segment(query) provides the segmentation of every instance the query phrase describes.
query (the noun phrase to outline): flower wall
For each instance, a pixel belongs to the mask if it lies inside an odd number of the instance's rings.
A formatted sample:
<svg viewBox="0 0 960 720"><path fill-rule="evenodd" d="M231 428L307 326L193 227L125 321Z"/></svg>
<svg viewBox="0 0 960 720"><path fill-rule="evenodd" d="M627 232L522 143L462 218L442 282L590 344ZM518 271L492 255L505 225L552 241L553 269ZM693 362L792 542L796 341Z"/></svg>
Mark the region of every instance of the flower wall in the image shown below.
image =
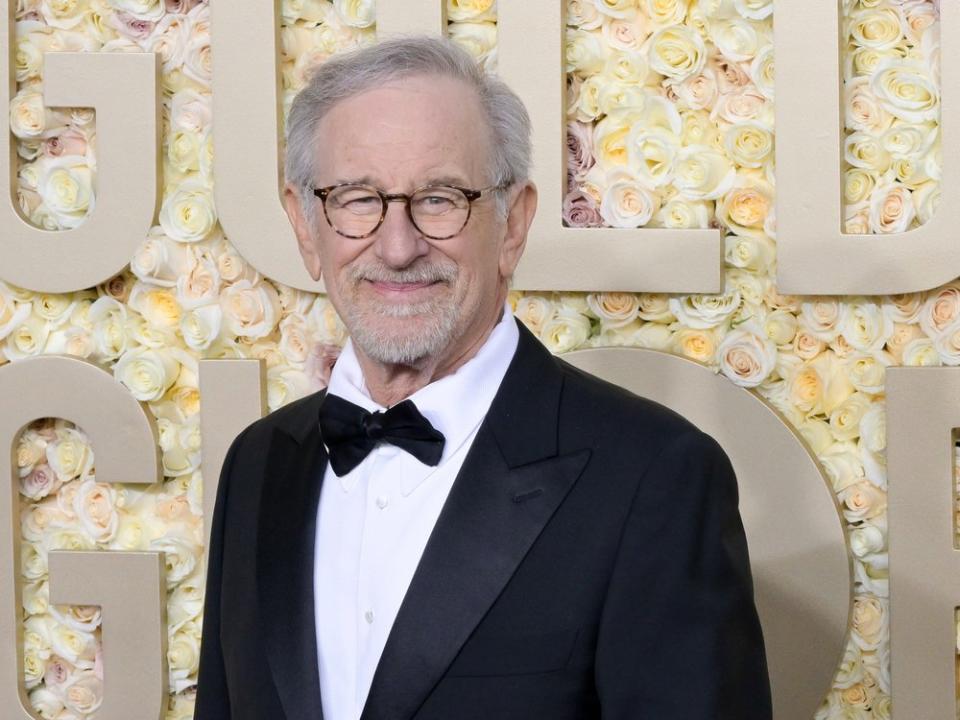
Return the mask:
<svg viewBox="0 0 960 720"><path fill-rule="evenodd" d="M568 0L566 45L568 172L563 221L575 227L720 227L725 237L725 292L716 296L633 293L511 293L515 313L556 353L583 347L632 346L663 350L704 362L743 387L754 388L800 430L829 475L841 505L855 562L855 605L849 646L817 717L877 719L890 717L884 400L884 370L891 365L960 365L960 283L930 291L889 297L790 297L776 292L773 23L772 0ZM9 112L20 161L17 201L31 223L49 229L76 227L96 206L96 119L88 109L44 109L40 98L43 51L158 52L163 64L163 202L158 224L141 243L127 270L99 287L64 295L34 294L0 283L0 364L47 352L92 359L107 368L157 416L165 481L152 487L97 484L92 449L83 431L58 418L35 422L20 437L17 456L20 486L25 677L31 701L43 718L94 718L103 695L98 608L49 605L46 554L51 549L163 550L167 559L170 691L168 718L192 718L202 617L203 555L197 368L199 358L263 358L268 366L268 402L271 410L322 387L346 332L326 298L276 284L246 264L219 228L212 197L209 7L199 0L17 0L16 95ZM845 222L847 232L896 233L927 221L937 206L940 179L938 3L930 0L844 0ZM373 0L285 0L281 6L281 75L286 108L313 64L343 50L375 41ZM448 0L449 34L491 70L496 68L496 8L493 0Z"/></svg>

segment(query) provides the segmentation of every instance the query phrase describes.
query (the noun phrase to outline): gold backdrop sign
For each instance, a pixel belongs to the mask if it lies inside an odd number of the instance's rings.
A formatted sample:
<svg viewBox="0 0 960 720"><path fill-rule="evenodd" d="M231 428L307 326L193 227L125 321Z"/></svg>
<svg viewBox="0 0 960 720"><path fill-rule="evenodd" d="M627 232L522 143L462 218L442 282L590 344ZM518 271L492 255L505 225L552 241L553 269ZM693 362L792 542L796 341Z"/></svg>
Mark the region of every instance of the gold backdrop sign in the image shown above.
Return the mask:
<svg viewBox="0 0 960 720"><path fill-rule="evenodd" d="M202 607L203 549L225 447L241 428L270 410L321 386L344 329L302 266L279 199L284 114L312 62L391 33L447 33L511 83L531 109L540 211L510 299L516 313L555 352L578 349L571 362L680 411L721 442L737 470L771 672L776 718L887 718L894 698L899 717L945 717L956 713L956 583L948 582L955 559L954 411L960 388L953 368L893 370L887 409L884 370L891 365L960 364L960 286L936 287L960 274L960 254L948 231L960 224L960 171L948 144L960 126L960 8L930 0L682 0L380 0L236 0L209 4L201 0L9 0L0 20L0 73L5 74L0 181L8 201L0 211L0 446L12 483L0 507L0 705L8 717L191 718ZM891 511L887 517L884 419L889 409Z"/></svg>

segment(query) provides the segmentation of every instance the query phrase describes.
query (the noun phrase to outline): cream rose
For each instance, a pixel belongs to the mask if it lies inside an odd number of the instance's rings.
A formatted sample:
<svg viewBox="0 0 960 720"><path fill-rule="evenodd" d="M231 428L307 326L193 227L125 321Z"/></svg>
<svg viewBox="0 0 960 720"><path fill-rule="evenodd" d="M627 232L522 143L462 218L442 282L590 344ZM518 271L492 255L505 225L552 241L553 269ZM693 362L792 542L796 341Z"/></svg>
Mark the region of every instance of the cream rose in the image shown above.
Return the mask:
<svg viewBox="0 0 960 720"><path fill-rule="evenodd" d="M664 204L652 219L650 226L674 229L699 228L701 229L709 227L711 210L707 202L687 200L682 198L676 197Z"/></svg>
<svg viewBox="0 0 960 720"><path fill-rule="evenodd" d="M82 482L78 491L74 498L74 511L84 532L98 543L105 543L111 541L116 534L118 526L117 497L116 491L109 485L88 479Z"/></svg>
<svg viewBox="0 0 960 720"><path fill-rule="evenodd" d="M586 300L591 311L600 321L603 329L622 327L636 319L639 308L639 300L634 293L619 292L589 293Z"/></svg>
<svg viewBox="0 0 960 720"><path fill-rule="evenodd" d="M839 332L838 328L843 306L836 298L822 297L801 304L801 312L800 319L801 323L812 335L825 342L831 342Z"/></svg>
<svg viewBox="0 0 960 720"><path fill-rule="evenodd" d="M854 12L848 21L848 31L853 40L857 45L877 50L891 49L901 42L904 29L900 15L892 8L872 8Z"/></svg>
<svg viewBox="0 0 960 720"><path fill-rule="evenodd" d="M748 121L740 124L731 125L723 132L724 146L728 155L738 166L753 168L760 168L772 158L773 146L773 133L771 128L758 121Z"/></svg>
<svg viewBox="0 0 960 720"><path fill-rule="evenodd" d="M448 25L448 37L455 43L464 49L488 71L494 70L496 65L497 27L494 22L457 22Z"/></svg>
<svg viewBox="0 0 960 720"><path fill-rule="evenodd" d="M179 364L168 351L159 348L139 347L127 351L120 357L113 369L115 378L129 389L135 398L142 401L154 401L159 400L176 379L180 368Z"/></svg>
<svg viewBox="0 0 960 720"><path fill-rule="evenodd" d="M198 179L188 179L180 184L172 195L164 201L159 215L160 225L169 237L182 242L196 242L207 237L215 227L217 220L211 192L208 186Z"/></svg>
<svg viewBox="0 0 960 720"><path fill-rule="evenodd" d="M766 27L741 17L735 17L727 19L722 19L710 24L710 35L715 45L722 55L733 62L747 62L753 59L761 48L769 45L771 39Z"/></svg>
<svg viewBox="0 0 960 720"><path fill-rule="evenodd" d="M577 73L583 76L588 76L602 71L609 50L603 42L601 32L576 29L568 29L566 34L565 51L565 69L567 73Z"/></svg>
<svg viewBox="0 0 960 720"><path fill-rule="evenodd" d="M716 333L712 330L684 328L677 331L672 337L673 351L701 363L709 364L714 362L717 351Z"/></svg>
<svg viewBox="0 0 960 720"><path fill-rule="evenodd" d="M943 365L939 352L934 345L932 340L926 336L912 341L905 346L902 357L902 361L905 366L938 366Z"/></svg>
<svg viewBox="0 0 960 720"><path fill-rule="evenodd" d="M880 62L871 81L871 86L876 96L887 111L894 116L907 122L918 123L938 120L940 108L939 88L929 74L929 70L921 63L889 58Z"/></svg>
<svg viewBox="0 0 960 720"><path fill-rule="evenodd" d="M785 310L774 310L767 315L763 322L763 328L767 337L778 346L783 346L792 343L797 333L798 327L798 322L796 316L792 313Z"/></svg>
<svg viewBox="0 0 960 720"><path fill-rule="evenodd" d="M223 290L220 297L220 305L223 312L224 326L230 333L249 339L257 339L265 337L273 331L280 319L281 311L278 294L269 282L259 282L254 284L247 280L240 280Z"/></svg>
<svg viewBox="0 0 960 720"><path fill-rule="evenodd" d="M629 172L624 170L614 170L609 175L610 184L603 196L600 208L600 213L606 223L612 227L631 228L641 227L648 224L659 207L659 198Z"/></svg>
<svg viewBox="0 0 960 720"><path fill-rule="evenodd" d="M732 290L720 295L683 295L676 297L671 297L668 302L671 313L683 324L691 328L703 329L721 326L741 305L741 296L739 290Z"/></svg>
<svg viewBox="0 0 960 720"><path fill-rule="evenodd" d="M652 31L648 17L641 13L636 13L633 17L619 18L611 18L602 24L601 29L607 45L620 51L636 52L640 51L644 42L650 35ZM571 7L575 4L571 1L568 5L568 24L570 19ZM587 29L587 25L580 23L580 28Z"/></svg>
<svg viewBox="0 0 960 720"><path fill-rule="evenodd" d="M554 353L561 353L574 349L586 341L590 333L590 321L585 315L574 309L558 304L553 314L544 324L541 332L540 337L550 351Z"/></svg>
<svg viewBox="0 0 960 720"><path fill-rule="evenodd" d="M850 165L876 173L883 173L889 168L893 159L883 146L881 138L867 132L856 132L847 136L844 141L844 158Z"/></svg>
<svg viewBox="0 0 960 720"><path fill-rule="evenodd" d="M873 351L882 349L887 340L893 334L893 321L881 308L879 304L861 299L854 298L844 304L838 328L839 332L853 348L863 351Z"/></svg>
<svg viewBox="0 0 960 720"><path fill-rule="evenodd" d="M130 265L131 271L142 281L165 287L175 286L180 276L188 272L194 261L189 246L176 242L165 234L161 228L154 226L136 250Z"/></svg>
<svg viewBox="0 0 960 720"><path fill-rule="evenodd" d="M568 25L574 26L590 30L598 28L601 24L606 16L600 13L597 6L593 0L569 0L567 6L566 21Z"/></svg>
<svg viewBox="0 0 960 720"><path fill-rule="evenodd" d="M731 190L736 178L735 169L721 153L706 146L692 145L683 148L677 153L674 168L674 185L682 197L693 200L710 200L719 198Z"/></svg>
<svg viewBox="0 0 960 720"><path fill-rule="evenodd" d="M934 291L930 291L920 309L918 317L919 323L925 334L931 337L937 336L955 321L960 315L960 281L953 281Z"/></svg>
<svg viewBox="0 0 960 720"><path fill-rule="evenodd" d="M882 107L880 102L872 90L869 76L859 76L848 81L844 87L844 105L846 126L856 131L877 134L890 128L894 117Z"/></svg>
<svg viewBox="0 0 960 720"><path fill-rule="evenodd" d="M59 226L65 229L71 229L79 226L94 209L95 200L91 167L85 157L74 155L64 156L43 159L38 190L48 211Z"/></svg>
<svg viewBox="0 0 960 720"><path fill-rule="evenodd" d="M458 23L466 21L496 21L496 0L446 0L447 12L447 19L453 23Z"/></svg>
<svg viewBox="0 0 960 720"><path fill-rule="evenodd" d="M769 17L773 14L773 0L733 0L733 6L738 14L745 18L756 21L763 20Z"/></svg>
<svg viewBox="0 0 960 720"><path fill-rule="evenodd" d="M56 436L47 446L46 451L47 461L59 480L65 483L77 478L83 478L91 473L93 465L93 452L85 435L76 429L66 427L56 430Z"/></svg>
<svg viewBox="0 0 960 720"><path fill-rule="evenodd" d="M706 62L707 52L703 39L692 30L684 26L671 26L658 31L649 39L649 60L652 69L665 77L677 80L682 80L700 73Z"/></svg>
<svg viewBox="0 0 960 720"><path fill-rule="evenodd" d="M192 686L195 682L190 679L195 676L199 667L200 649L199 629L189 622L184 628L172 635L167 650L167 658L170 677L170 686L171 690L178 693Z"/></svg>
<svg viewBox="0 0 960 720"><path fill-rule="evenodd" d="M741 235L763 235L765 222L773 207L773 188L762 177L742 175L736 179L734 187L724 194L717 207L716 215L718 221L735 233Z"/></svg>
<svg viewBox="0 0 960 720"><path fill-rule="evenodd" d="M859 596L854 599L854 604L851 624L853 629L852 638L862 650L873 650L878 647L888 626L887 602L879 598L870 596Z"/></svg>
<svg viewBox="0 0 960 720"><path fill-rule="evenodd" d="M878 233L904 233L910 228L916 216L916 211L911 192L906 186L895 181L876 187L871 196L869 217L871 230Z"/></svg>
<svg viewBox="0 0 960 720"><path fill-rule="evenodd" d="M749 67L749 75L755 86L764 97L768 100L773 100L775 96L774 83L775 72L774 67L774 54L773 45L770 44L760 50L754 58Z"/></svg>
<svg viewBox="0 0 960 720"><path fill-rule="evenodd" d="M870 394L882 393L886 367L893 363L893 357L888 353L882 351L865 353L855 352L844 359L848 379L857 390Z"/></svg>
<svg viewBox="0 0 960 720"><path fill-rule="evenodd" d="M103 680L97 677L92 671L82 671L75 680L64 686L63 691L64 704L66 708L83 716L93 713L101 706L103 698Z"/></svg>
<svg viewBox="0 0 960 720"><path fill-rule="evenodd" d="M643 0L647 16L657 25L662 27L682 24L688 12L689 0ZM625 13L635 3L622 0L617 0L618 4L622 6ZM609 3L613 0L596 0L601 3Z"/></svg>
<svg viewBox="0 0 960 720"><path fill-rule="evenodd" d="M524 295L518 299L514 314L519 319L535 334L539 335L545 323L552 315L554 311L554 304L547 297L540 295Z"/></svg>
<svg viewBox="0 0 960 720"><path fill-rule="evenodd" d="M139 20L154 22L158 21L165 13L165 6L163 0L107 0L114 9L122 11Z"/></svg>
<svg viewBox="0 0 960 720"><path fill-rule="evenodd" d="M839 498L843 505L843 514L847 522L854 523L875 517L886 512L887 506L886 493L869 482L860 482L846 488L839 493Z"/></svg>
<svg viewBox="0 0 960 720"><path fill-rule="evenodd" d="M718 350L719 365L721 372L736 384L745 387L755 387L763 382L772 372L776 364L777 355L776 347L759 326L752 322L748 321L730 332L723 338Z"/></svg>

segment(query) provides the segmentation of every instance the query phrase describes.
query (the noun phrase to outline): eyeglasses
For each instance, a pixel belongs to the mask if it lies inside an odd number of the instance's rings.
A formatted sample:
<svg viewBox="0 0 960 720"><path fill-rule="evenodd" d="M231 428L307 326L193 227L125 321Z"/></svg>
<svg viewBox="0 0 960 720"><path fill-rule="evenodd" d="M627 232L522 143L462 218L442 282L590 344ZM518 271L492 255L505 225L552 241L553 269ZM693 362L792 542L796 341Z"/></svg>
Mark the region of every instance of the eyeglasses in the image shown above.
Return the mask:
<svg viewBox="0 0 960 720"><path fill-rule="evenodd" d="M478 189L472 189L443 185L429 185L418 189L409 195L401 193L388 194L370 185L354 183L341 183L325 187L312 189L314 195L321 199L326 219L333 230L347 238L362 239L370 236L380 227L385 218L389 202L400 201L404 202L409 219L419 232L429 239L442 240L454 237L466 226L471 214L472 202L486 193L508 187L510 183Z"/></svg>

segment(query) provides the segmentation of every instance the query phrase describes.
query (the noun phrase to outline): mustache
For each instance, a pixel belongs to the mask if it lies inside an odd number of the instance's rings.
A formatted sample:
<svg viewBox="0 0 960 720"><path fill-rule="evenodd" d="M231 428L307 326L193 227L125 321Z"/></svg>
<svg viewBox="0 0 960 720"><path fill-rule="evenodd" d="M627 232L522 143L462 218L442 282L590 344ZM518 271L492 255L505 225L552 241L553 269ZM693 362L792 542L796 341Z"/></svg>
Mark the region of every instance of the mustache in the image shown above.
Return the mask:
<svg viewBox="0 0 960 720"><path fill-rule="evenodd" d="M354 284L362 280L374 282L409 283L451 282L457 277L458 271L457 266L452 263L424 263L397 270L390 268L378 263L374 263L352 268L349 274L349 280Z"/></svg>

